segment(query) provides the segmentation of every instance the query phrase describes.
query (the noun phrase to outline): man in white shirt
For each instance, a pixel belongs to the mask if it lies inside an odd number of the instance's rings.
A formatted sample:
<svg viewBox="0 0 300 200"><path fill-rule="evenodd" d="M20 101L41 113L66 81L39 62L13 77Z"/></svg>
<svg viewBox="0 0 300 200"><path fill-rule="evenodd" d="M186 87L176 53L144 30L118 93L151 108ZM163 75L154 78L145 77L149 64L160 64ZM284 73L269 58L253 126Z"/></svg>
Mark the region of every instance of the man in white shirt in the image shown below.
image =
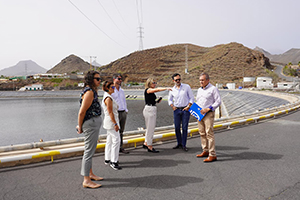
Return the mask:
<svg viewBox="0 0 300 200"><path fill-rule="evenodd" d="M200 135L201 140L201 144L203 152L196 157L208 157L203 162L212 162L217 160L215 148L215 139L213 129L215 110L221 103L221 98L218 90L216 87L209 83L209 75L206 73L202 73L199 78L200 83L200 87L197 92L196 102L202 109L200 114L206 114L202 120L198 122L198 127Z"/></svg>
<svg viewBox="0 0 300 200"><path fill-rule="evenodd" d="M115 86L114 93L111 94L111 95L118 105L119 122L120 126L119 132L120 134L120 152L127 154L130 153L124 149L123 146L123 133L125 129L125 125L128 111L127 106L124 90L121 87L122 80L122 76L119 74L117 74L113 76L113 81Z"/></svg>
<svg viewBox="0 0 300 200"><path fill-rule="evenodd" d="M169 92L168 103L171 107L172 107L173 111L175 130L177 141L177 145L172 149L176 149L181 148L185 151L188 151L188 148L186 146L187 139L188 127L190 116L189 109L193 103L194 101L194 96L190 86L186 84L181 83L181 78L180 74L176 73L172 76L173 81L175 84L171 91ZM180 128L182 124L182 134Z"/></svg>

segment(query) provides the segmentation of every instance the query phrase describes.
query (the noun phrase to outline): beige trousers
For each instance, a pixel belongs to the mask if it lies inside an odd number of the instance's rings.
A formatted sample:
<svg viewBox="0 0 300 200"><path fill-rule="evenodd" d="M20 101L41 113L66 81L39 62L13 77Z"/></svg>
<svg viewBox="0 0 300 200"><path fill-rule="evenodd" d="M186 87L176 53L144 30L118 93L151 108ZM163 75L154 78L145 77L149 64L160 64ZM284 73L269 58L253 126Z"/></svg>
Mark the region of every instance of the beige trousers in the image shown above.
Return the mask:
<svg viewBox="0 0 300 200"><path fill-rule="evenodd" d="M152 146L154 133L155 128L156 124L157 108L156 106L151 106L145 105L143 112L143 113L145 120L146 127L145 142L148 144L146 145Z"/></svg>
<svg viewBox="0 0 300 200"><path fill-rule="evenodd" d="M215 113L214 111L212 112L208 112L206 115L200 122L198 120L198 127L200 135L201 141L201 145L204 152L209 152L209 156L216 156L215 145L215 139L213 130L214 118Z"/></svg>

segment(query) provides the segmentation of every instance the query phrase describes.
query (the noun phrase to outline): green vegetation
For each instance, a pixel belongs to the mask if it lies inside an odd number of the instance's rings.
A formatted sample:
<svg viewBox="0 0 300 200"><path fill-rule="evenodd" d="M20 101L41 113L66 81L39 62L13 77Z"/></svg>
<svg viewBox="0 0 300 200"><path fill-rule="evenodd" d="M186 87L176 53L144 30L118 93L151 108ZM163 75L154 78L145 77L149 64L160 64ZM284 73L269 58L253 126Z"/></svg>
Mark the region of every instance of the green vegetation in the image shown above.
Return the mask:
<svg viewBox="0 0 300 200"><path fill-rule="evenodd" d="M266 71L268 74L272 79L274 83L275 83L279 82L279 78L280 79L278 75L273 71L266 69Z"/></svg>
<svg viewBox="0 0 300 200"><path fill-rule="evenodd" d="M44 79L45 82L51 82L56 83L60 83L64 80L61 78L54 78L50 79Z"/></svg>
<svg viewBox="0 0 300 200"><path fill-rule="evenodd" d="M290 76L297 76L297 70L296 69L292 69L291 67L287 65L287 67L286 65L283 69L283 74Z"/></svg>
<svg viewBox="0 0 300 200"><path fill-rule="evenodd" d="M139 85L139 83L137 82L131 82L128 84L133 85Z"/></svg>

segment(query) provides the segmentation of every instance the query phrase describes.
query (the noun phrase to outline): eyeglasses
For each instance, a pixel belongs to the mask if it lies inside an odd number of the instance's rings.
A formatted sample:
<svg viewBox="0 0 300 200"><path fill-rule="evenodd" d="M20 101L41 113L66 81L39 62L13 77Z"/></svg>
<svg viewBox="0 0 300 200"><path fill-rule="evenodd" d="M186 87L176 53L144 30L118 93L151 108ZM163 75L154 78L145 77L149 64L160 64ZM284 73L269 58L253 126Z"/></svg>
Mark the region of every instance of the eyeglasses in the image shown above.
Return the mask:
<svg viewBox="0 0 300 200"><path fill-rule="evenodd" d="M112 89L115 89L115 86L111 86Z"/></svg>
<svg viewBox="0 0 300 200"><path fill-rule="evenodd" d="M152 84L157 84L157 82L152 82Z"/></svg>
<svg viewBox="0 0 300 200"><path fill-rule="evenodd" d="M182 80L180 78L178 79L174 79L174 81L178 82Z"/></svg>
<svg viewBox="0 0 300 200"><path fill-rule="evenodd" d="M98 77L93 78L96 79L98 81L100 81L102 79Z"/></svg>

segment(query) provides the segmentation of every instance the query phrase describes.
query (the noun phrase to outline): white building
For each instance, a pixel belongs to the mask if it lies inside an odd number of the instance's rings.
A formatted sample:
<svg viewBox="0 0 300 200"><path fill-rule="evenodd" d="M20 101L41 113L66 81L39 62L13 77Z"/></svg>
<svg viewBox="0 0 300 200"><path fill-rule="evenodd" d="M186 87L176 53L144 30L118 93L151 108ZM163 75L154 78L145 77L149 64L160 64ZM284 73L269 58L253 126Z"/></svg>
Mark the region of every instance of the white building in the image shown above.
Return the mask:
<svg viewBox="0 0 300 200"><path fill-rule="evenodd" d="M291 88L296 84L293 82L278 82L277 84L277 88L280 89L287 89Z"/></svg>
<svg viewBox="0 0 300 200"><path fill-rule="evenodd" d="M236 84L234 83L227 83L226 85L228 89L236 89Z"/></svg>
<svg viewBox="0 0 300 200"><path fill-rule="evenodd" d="M264 89L273 88L272 78L268 77L257 77L256 82L256 87L260 89L266 88Z"/></svg>
<svg viewBox="0 0 300 200"><path fill-rule="evenodd" d="M27 91L36 91L43 90L43 85L41 84L32 84L34 85L24 86L26 92Z"/></svg>
<svg viewBox="0 0 300 200"><path fill-rule="evenodd" d="M256 78L254 77L243 77L243 81L246 82L254 82Z"/></svg>

